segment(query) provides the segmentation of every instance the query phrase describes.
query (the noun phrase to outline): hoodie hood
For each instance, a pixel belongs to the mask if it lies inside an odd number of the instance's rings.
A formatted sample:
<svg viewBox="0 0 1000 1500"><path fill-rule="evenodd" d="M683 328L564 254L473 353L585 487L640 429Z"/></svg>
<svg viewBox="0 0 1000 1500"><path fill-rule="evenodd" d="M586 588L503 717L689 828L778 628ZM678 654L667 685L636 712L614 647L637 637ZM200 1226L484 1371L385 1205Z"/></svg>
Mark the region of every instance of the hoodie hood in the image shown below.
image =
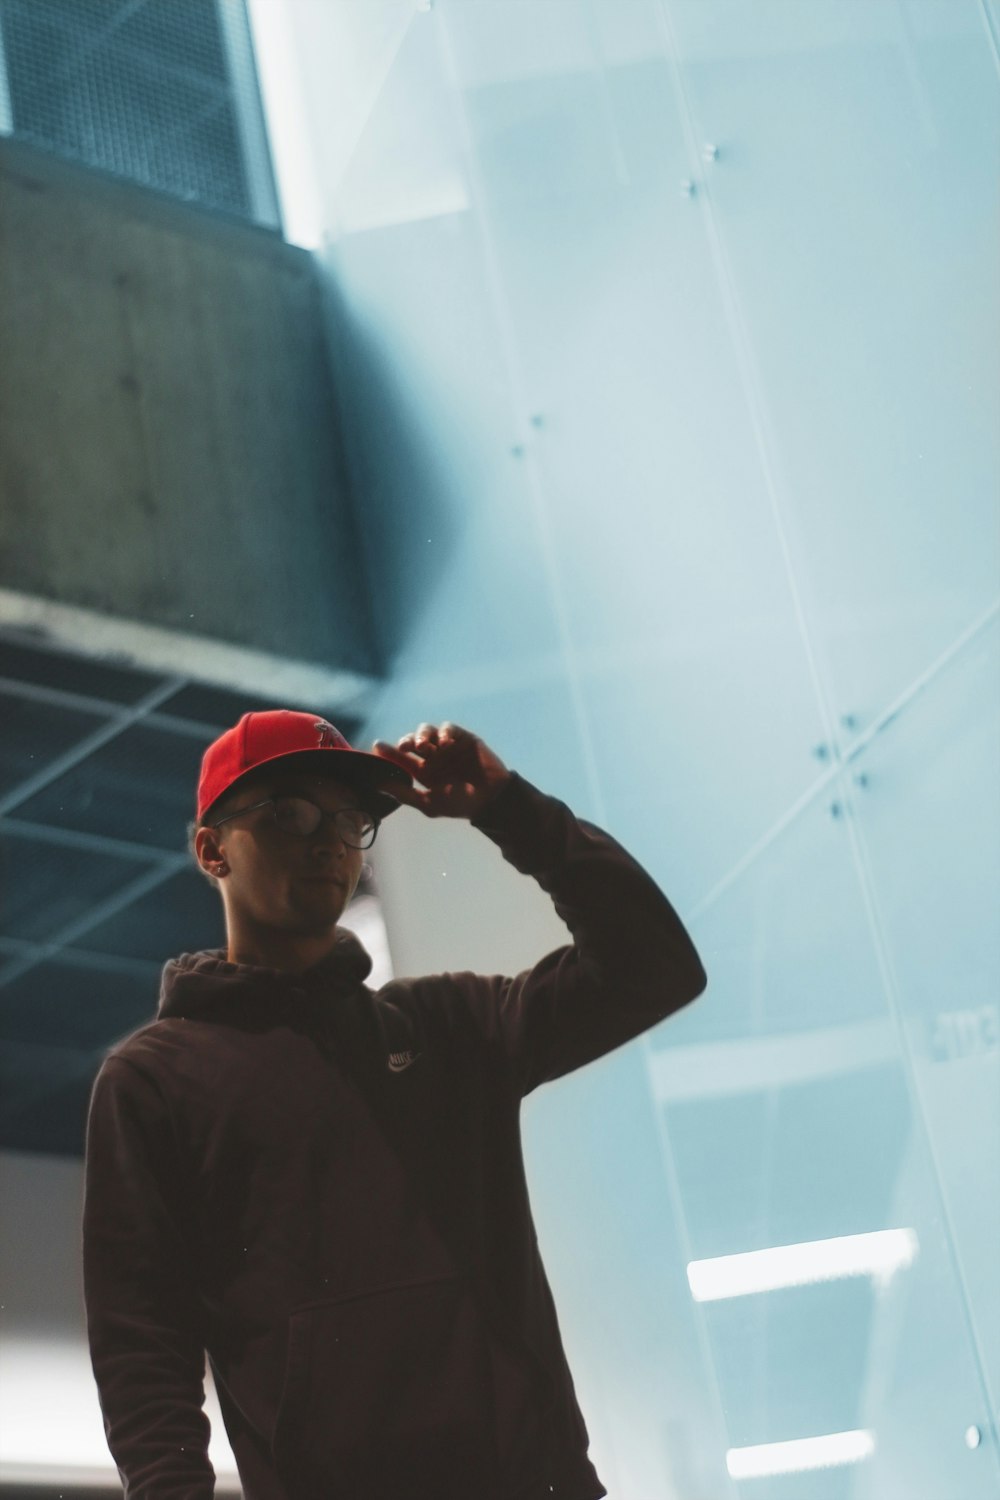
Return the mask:
<svg viewBox="0 0 1000 1500"><path fill-rule="evenodd" d="M157 1018L175 1017L204 1018L221 1014L252 1001L281 1002L310 998L329 1001L357 989L372 971L372 959L354 933L347 929L338 929L335 946L325 958L308 970L297 972L228 961L226 947L183 954L165 964L162 974Z"/></svg>

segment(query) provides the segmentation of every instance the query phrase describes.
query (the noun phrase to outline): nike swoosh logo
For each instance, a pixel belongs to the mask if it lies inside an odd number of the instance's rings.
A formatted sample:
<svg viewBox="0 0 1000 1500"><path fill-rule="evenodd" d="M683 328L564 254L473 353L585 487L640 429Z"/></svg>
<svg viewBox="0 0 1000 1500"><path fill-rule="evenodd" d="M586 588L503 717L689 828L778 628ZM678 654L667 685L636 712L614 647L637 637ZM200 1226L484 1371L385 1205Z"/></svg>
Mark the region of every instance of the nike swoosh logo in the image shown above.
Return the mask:
<svg viewBox="0 0 1000 1500"><path fill-rule="evenodd" d="M416 1061L418 1055L408 1051L404 1053L394 1053L389 1055L388 1062L389 1069L395 1072L400 1072L405 1070Z"/></svg>

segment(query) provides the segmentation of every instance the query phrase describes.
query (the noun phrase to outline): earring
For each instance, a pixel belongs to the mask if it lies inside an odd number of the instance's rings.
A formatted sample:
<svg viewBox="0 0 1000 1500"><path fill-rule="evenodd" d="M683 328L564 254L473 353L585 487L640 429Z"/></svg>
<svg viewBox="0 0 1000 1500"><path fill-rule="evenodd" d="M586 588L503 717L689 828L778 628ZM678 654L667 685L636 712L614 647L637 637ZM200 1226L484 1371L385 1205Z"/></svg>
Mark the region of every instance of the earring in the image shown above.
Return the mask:
<svg viewBox="0 0 1000 1500"><path fill-rule="evenodd" d="M360 873L360 878L362 881L366 881L371 878L373 871L372 866L363 862Z"/></svg>

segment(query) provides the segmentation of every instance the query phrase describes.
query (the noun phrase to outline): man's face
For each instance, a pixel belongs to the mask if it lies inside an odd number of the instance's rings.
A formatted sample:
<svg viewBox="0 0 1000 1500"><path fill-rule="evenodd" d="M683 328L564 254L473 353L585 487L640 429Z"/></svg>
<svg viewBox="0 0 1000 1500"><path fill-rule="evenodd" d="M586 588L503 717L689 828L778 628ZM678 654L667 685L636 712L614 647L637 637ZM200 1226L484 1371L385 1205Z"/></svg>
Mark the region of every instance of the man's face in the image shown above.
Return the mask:
<svg viewBox="0 0 1000 1500"><path fill-rule="evenodd" d="M224 822L214 835L228 870L220 882L231 928L234 919L260 927L278 928L287 933L320 936L333 930L357 887L365 852L342 842L333 819L325 816L316 832L304 836L283 830L276 822L271 804ZM238 807L248 807L269 797L296 796L306 797L328 814L362 805L356 791L322 773L286 767L259 773L238 790Z"/></svg>

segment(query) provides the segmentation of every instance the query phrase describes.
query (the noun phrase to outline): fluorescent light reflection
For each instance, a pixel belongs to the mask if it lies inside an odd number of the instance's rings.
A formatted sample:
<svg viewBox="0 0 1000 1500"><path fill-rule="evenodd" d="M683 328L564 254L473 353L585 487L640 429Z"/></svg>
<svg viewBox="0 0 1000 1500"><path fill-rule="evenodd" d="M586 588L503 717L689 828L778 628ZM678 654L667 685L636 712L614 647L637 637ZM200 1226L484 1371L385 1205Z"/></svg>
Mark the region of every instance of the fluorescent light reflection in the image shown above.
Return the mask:
<svg viewBox="0 0 1000 1500"><path fill-rule="evenodd" d="M918 1241L915 1231L906 1227L776 1247L690 1262L686 1268L693 1300L704 1302L861 1275L871 1275L882 1285L886 1285L897 1271L910 1265L917 1255Z"/></svg>
<svg viewBox="0 0 1000 1500"><path fill-rule="evenodd" d="M727 1468L731 1477L739 1479L791 1473L855 1463L868 1458L875 1450L874 1434L867 1430L855 1430L814 1437L731 1449L727 1451Z"/></svg>

